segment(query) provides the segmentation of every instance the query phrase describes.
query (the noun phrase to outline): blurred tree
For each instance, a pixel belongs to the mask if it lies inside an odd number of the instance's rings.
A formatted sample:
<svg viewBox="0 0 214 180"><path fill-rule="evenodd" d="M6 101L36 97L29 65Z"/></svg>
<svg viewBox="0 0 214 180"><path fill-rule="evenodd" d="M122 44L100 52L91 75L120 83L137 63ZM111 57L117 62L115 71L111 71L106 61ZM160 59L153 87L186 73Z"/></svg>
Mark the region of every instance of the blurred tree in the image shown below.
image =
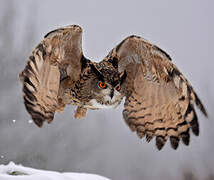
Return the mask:
<svg viewBox="0 0 214 180"><path fill-rule="evenodd" d="M27 16L27 19L21 23L17 22L17 17L19 14L20 9L16 6L15 8L15 2L11 0L12 1L4 1L1 3L0 14L1 12L0 19L0 56L1 54L0 63L0 73L1 71L0 80L0 97L2 97L0 104L0 124L5 123L9 118L14 119L13 113L15 113L15 118L18 118L18 110L17 103L20 96L14 95L15 90L18 86L17 87L18 79L18 75L19 71L23 68L23 61L25 61L29 55L30 49L33 45L36 30L35 21L35 13L31 12L32 15ZM9 109L14 109L8 113ZM36 8L30 8L33 9L36 11ZM20 41L20 37L22 38Z"/></svg>
<svg viewBox="0 0 214 180"><path fill-rule="evenodd" d="M25 63L35 42L36 26L36 21L35 17L36 13L36 8L35 4L30 4L30 6L33 6L23 10L30 15L24 17L22 18L27 18L21 21L19 17L22 10L14 0L5 1L1 4L0 13L0 22L1 26L0 31L0 53L1 57L0 62L0 85L0 95L1 99L0 104L0 130L4 135L9 133L12 135L0 140L1 147L2 146L0 154L10 153L10 157L6 157L0 158L0 163L7 163L12 160L17 163L26 164L31 164L33 162L40 164L42 169L45 165L46 160L43 153L36 153L28 152L27 150L19 152L18 149L20 149L23 140L17 142L17 140L11 141L11 137L15 139L14 135L18 131L12 127L14 127L11 120L14 119L20 119L23 117L24 105L21 109L19 105L24 103L21 102L22 98L21 87L17 84L19 83L18 76L19 72L23 69L23 62ZM16 22L19 18L20 22ZM15 120L14 123L18 123ZM13 152L13 155L9 152ZM12 133L11 128L13 131Z"/></svg>

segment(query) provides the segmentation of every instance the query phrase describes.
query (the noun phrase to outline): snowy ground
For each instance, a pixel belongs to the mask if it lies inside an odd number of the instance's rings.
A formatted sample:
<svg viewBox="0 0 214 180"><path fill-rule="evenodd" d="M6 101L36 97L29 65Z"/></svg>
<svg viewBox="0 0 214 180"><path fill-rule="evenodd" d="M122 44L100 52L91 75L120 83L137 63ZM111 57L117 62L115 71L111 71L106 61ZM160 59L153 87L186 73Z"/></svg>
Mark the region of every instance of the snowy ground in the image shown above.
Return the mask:
<svg viewBox="0 0 214 180"><path fill-rule="evenodd" d="M53 171L49 171L33 169L33 168L24 167L20 165L17 165L12 162L11 162L7 165L0 165L0 180L110 180L110 179L97 175L93 174L79 173L61 173Z"/></svg>

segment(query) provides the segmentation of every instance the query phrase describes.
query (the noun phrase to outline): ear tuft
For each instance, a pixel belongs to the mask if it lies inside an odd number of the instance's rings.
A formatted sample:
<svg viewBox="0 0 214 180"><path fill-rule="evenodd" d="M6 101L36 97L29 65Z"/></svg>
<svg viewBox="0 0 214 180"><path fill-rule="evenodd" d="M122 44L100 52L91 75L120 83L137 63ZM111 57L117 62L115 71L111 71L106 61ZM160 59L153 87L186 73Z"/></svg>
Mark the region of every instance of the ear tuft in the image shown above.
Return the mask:
<svg viewBox="0 0 214 180"><path fill-rule="evenodd" d="M113 67L117 69L118 67L118 59L115 57L111 58L113 59L109 59L109 61L113 66Z"/></svg>
<svg viewBox="0 0 214 180"><path fill-rule="evenodd" d="M126 71L125 70L123 74L121 74L120 79L121 82L119 83L122 84L125 82L127 75Z"/></svg>
<svg viewBox="0 0 214 180"><path fill-rule="evenodd" d="M100 71L98 70L94 64L90 64L92 71L97 75L98 79L104 82L104 77Z"/></svg>
<svg viewBox="0 0 214 180"><path fill-rule="evenodd" d="M86 59L82 54L81 61L81 70L85 69L90 61L91 60Z"/></svg>

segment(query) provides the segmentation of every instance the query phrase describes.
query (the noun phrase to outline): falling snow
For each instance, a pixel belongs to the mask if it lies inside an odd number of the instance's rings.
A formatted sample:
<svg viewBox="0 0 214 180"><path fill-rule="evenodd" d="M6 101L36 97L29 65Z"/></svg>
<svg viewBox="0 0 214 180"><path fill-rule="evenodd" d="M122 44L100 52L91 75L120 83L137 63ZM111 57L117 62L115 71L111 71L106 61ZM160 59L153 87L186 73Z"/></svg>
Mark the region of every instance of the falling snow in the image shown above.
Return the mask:
<svg viewBox="0 0 214 180"><path fill-rule="evenodd" d="M29 125L30 124L33 123L33 120L28 120Z"/></svg>

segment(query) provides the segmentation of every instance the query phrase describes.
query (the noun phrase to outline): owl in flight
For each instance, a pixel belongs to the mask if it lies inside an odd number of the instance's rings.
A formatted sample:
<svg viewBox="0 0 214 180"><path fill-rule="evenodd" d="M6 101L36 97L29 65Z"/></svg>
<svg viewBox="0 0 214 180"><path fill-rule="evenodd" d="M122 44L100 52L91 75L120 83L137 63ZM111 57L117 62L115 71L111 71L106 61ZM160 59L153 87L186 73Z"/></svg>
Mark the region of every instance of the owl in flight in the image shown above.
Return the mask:
<svg viewBox="0 0 214 180"><path fill-rule="evenodd" d="M156 138L156 146L160 151L169 137L172 148L176 149L181 139L185 145L189 145L190 137L189 130L191 129L195 135L199 135L199 126L197 116L194 108L195 104L202 112L206 116L208 115L199 98L188 81L179 70L172 62L170 56L164 51L157 46L138 36L133 35L126 38L114 48L110 52L101 62L97 63L85 58L82 51L82 28L77 25L71 25L49 32L32 52L29 58L26 66L19 76L23 84L23 89L24 103L27 110L36 124L41 127L45 121L49 123L53 120L55 112L63 111L64 107L68 104L76 105L75 118L85 117L87 109L114 108L118 106L125 96L125 100L123 114L123 118L132 131L136 131L137 135L141 138L145 137L148 142L155 136Z"/></svg>

